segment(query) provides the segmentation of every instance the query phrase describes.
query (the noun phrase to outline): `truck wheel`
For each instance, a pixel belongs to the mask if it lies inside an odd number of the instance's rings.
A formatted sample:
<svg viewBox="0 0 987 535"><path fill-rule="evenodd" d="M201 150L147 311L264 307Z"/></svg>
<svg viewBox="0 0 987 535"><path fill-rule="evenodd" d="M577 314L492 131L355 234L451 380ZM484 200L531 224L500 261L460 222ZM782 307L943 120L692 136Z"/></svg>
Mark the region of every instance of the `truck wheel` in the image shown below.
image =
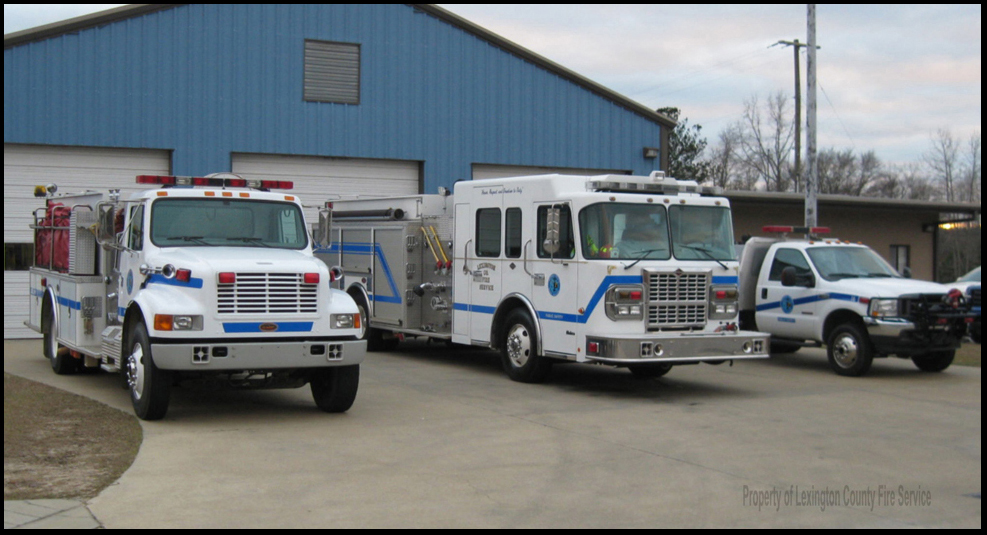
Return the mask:
<svg viewBox="0 0 987 535"><path fill-rule="evenodd" d="M357 305L359 314L361 315L361 332L360 339L367 341L367 351L375 352L388 351L394 350L398 345L400 341L396 338L385 338L384 332L378 329L369 326L369 307L362 296L354 296L353 298Z"/></svg>
<svg viewBox="0 0 987 535"><path fill-rule="evenodd" d="M981 345L981 322L976 322L971 330L971 337L974 342Z"/></svg>
<svg viewBox="0 0 987 535"><path fill-rule="evenodd" d="M936 373L944 371L951 366L955 358L955 350L934 352L924 355L913 357L912 359L915 365L921 370L925 372Z"/></svg>
<svg viewBox="0 0 987 535"><path fill-rule="evenodd" d="M359 365L319 369L313 372L310 382L311 389L316 405L322 410L329 413L340 413L345 412L351 408L356 398L359 382Z"/></svg>
<svg viewBox="0 0 987 535"><path fill-rule="evenodd" d="M673 367L671 364L647 364L641 365L629 366L629 369L634 377L640 379L660 378L668 374Z"/></svg>
<svg viewBox="0 0 987 535"><path fill-rule="evenodd" d="M799 351L803 347L796 344L788 343L777 341L771 340L771 354L776 355L793 354Z"/></svg>
<svg viewBox="0 0 987 535"><path fill-rule="evenodd" d="M515 310L508 315L501 345L502 357L502 364L507 375L514 381L525 383L540 383L546 380L551 370L552 362L545 358L537 355L537 338L533 322L528 313L521 310Z"/></svg>
<svg viewBox="0 0 987 535"><path fill-rule="evenodd" d="M172 383L172 377L170 372L158 369L153 361L149 339L146 328L143 324L139 323L132 330L128 339L132 349L125 359L125 365L124 372L135 413L142 420L158 420L163 418L167 412L169 403Z"/></svg>
<svg viewBox="0 0 987 535"><path fill-rule="evenodd" d="M834 330L828 339L827 348L828 357L831 367L838 375L850 377L859 377L865 375L869 370L873 362L874 354L870 341L863 327L852 323L841 325Z"/></svg>
<svg viewBox="0 0 987 535"><path fill-rule="evenodd" d="M79 367L77 360L71 357L65 349L60 347L56 340L57 334L53 307L47 306L45 314L45 321L44 323L47 327L44 332L43 345L43 354L49 361L53 370L56 375L67 375L77 372Z"/></svg>

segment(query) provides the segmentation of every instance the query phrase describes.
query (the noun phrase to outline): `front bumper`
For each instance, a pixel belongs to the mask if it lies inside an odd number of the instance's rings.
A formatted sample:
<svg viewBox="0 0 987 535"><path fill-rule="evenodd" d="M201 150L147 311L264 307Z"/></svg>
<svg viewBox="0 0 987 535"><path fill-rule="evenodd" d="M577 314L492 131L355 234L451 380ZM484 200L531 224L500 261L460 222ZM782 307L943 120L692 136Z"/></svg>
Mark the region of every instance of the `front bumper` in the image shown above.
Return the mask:
<svg viewBox="0 0 987 535"><path fill-rule="evenodd" d="M921 329L914 323L906 320L863 318L876 352L882 355L897 355L903 357L921 356L932 352L953 350L959 348L966 331L966 326L958 331L956 327L949 325Z"/></svg>
<svg viewBox="0 0 987 535"><path fill-rule="evenodd" d="M686 362L719 362L730 360L764 359L770 356L769 334L742 331L732 333L701 333L675 334L641 337L613 337L587 336L587 353L586 357L588 361L620 366L644 364ZM597 347L597 352L589 352L590 347Z"/></svg>
<svg viewBox="0 0 987 535"><path fill-rule="evenodd" d="M162 370L186 371L289 370L347 366L360 364L366 356L366 341L354 340L308 341L288 341L266 340L257 342L212 340L193 343L170 343L160 340L152 340L152 353L155 365Z"/></svg>

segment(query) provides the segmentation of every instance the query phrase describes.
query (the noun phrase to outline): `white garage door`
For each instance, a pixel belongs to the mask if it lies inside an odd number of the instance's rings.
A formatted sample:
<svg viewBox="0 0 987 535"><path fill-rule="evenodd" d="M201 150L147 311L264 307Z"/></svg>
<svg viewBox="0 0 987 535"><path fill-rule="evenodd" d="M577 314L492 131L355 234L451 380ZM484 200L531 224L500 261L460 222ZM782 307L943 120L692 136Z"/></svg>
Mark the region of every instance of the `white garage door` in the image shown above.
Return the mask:
<svg viewBox="0 0 987 535"><path fill-rule="evenodd" d="M473 180L494 179L521 176L527 176L547 174L562 174L584 176L594 176L610 174L616 174L620 175L627 174L627 171L602 170L571 168L553 168L545 167L513 166L482 164L474 164L472 170Z"/></svg>
<svg viewBox="0 0 987 535"><path fill-rule="evenodd" d="M6 271L15 267L7 256L20 245L33 243L33 234L29 228L34 210L43 206L43 202L33 197L33 188L38 185L56 184L62 193L79 192L89 189L103 192L110 189L121 189L125 195L142 189L135 184L135 176L142 174L166 175L170 173L170 155L169 151L42 146L4 144L4 233L5 255L4 290L4 339L37 338L37 334L23 326L28 310L28 275L26 271Z"/></svg>
<svg viewBox="0 0 987 535"><path fill-rule="evenodd" d="M417 195L420 187L420 164L413 161L379 160L237 153L232 155L232 172L246 178L259 179L286 180L294 182L293 192L299 196L306 207L313 207L306 211L306 216L310 222L317 222L317 209L333 198L362 196L371 197Z"/></svg>

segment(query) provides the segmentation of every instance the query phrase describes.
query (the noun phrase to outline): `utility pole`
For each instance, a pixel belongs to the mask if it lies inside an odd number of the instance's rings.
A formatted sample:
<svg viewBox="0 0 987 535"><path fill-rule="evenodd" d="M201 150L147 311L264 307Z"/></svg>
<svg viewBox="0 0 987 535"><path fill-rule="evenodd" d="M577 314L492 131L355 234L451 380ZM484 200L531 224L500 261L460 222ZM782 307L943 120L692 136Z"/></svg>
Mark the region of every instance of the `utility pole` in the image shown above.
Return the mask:
<svg viewBox="0 0 987 535"><path fill-rule="evenodd" d="M807 92L807 146L808 174L806 184L805 219L805 225L810 228L818 227L818 168L816 154L817 107L816 98L816 4L808 4L807 11L807 30L808 42L807 65L807 79L808 83Z"/></svg>
<svg viewBox="0 0 987 535"><path fill-rule="evenodd" d="M799 54L800 48L809 46L797 40L791 41L778 41L776 45L792 46L794 49L795 83L795 106L796 110L795 125L795 169L794 173L796 192L802 191L801 149L801 90L800 59Z"/></svg>

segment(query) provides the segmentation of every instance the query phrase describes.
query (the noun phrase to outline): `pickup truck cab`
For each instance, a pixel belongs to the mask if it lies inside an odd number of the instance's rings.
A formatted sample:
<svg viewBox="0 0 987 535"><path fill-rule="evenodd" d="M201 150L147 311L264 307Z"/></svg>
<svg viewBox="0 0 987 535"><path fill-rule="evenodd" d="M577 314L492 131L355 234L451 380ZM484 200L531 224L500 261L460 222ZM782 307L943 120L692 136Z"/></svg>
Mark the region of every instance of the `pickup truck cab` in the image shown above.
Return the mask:
<svg viewBox="0 0 987 535"><path fill-rule="evenodd" d="M893 356L910 359L924 372L941 372L952 364L957 349L975 317L971 304L960 291L935 283L904 278L870 248L837 240L799 240L754 238L744 246L740 268L740 299L742 327L772 334L772 353L791 353L805 346L826 346L830 365L838 375L861 376L869 372L874 358Z"/></svg>

